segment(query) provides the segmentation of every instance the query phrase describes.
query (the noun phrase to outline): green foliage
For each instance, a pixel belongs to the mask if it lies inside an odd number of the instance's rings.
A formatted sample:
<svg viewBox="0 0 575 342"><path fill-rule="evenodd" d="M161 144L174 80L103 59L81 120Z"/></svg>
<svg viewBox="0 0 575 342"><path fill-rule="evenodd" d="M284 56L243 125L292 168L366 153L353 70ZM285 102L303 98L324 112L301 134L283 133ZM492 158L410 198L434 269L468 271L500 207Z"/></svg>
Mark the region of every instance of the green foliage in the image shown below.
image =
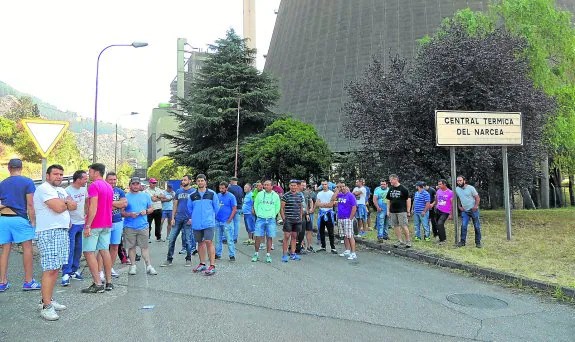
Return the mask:
<svg viewBox="0 0 575 342"><path fill-rule="evenodd" d="M264 130L261 135L253 138L242 150L244 158L242 173L250 180L256 180L264 178L270 178L286 182L289 178L308 179L311 175L316 178L327 175L331 162L331 153L324 139L320 137L313 126L291 118L279 119Z"/></svg>
<svg viewBox="0 0 575 342"><path fill-rule="evenodd" d="M147 176L150 178L155 178L159 180L166 180L181 179L185 174L193 175L193 169L189 167L177 165L173 159L168 157L164 156L155 161L147 170Z"/></svg>
<svg viewBox="0 0 575 342"><path fill-rule="evenodd" d="M17 103L4 114L5 118L12 120L17 122L22 119L31 118L40 118L40 113L37 105L33 102L31 97L25 96L19 98Z"/></svg>
<svg viewBox="0 0 575 342"><path fill-rule="evenodd" d="M78 149L76 136L71 131L66 131L51 153L48 157L48 165L57 163L64 166L66 174L71 174L75 171L80 169L87 170L87 161L81 158L79 149Z"/></svg>
<svg viewBox="0 0 575 342"><path fill-rule="evenodd" d="M12 120L7 119L3 117L0 117L0 142L4 143L5 144L13 144L14 132L15 134L16 128L16 123Z"/></svg>
<svg viewBox="0 0 575 342"><path fill-rule="evenodd" d="M123 188L127 188L129 184L130 179L134 173L134 169L130 164L126 163L122 163L119 167L116 173L118 181L117 186Z"/></svg>
<svg viewBox="0 0 575 342"><path fill-rule="evenodd" d="M16 126L16 131L13 140L14 144L14 148L23 161L38 163L41 161L42 157L37 151L37 149L33 142L25 130L21 122L18 122Z"/></svg>
<svg viewBox="0 0 575 342"><path fill-rule="evenodd" d="M177 164L191 166L199 172L204 173L211 179L215 177L231 175L234 165L234 148L229 146L235 146L238 99L240 108L240 139L262 132L265 127L273 122L277 116L268 109L279 99L279 90L275 81L267 73L260 73L254 66L256 50L248 48L245 40L238 36L233 29L229 29L225 38L217 40L214 45L210 46L211 53L192 82L189 101L180 99L183 111L172 113L180 123L180 129L173 135L165 135L177 149L170 155ZM231 155L222 153L231 151Z"/></svg>

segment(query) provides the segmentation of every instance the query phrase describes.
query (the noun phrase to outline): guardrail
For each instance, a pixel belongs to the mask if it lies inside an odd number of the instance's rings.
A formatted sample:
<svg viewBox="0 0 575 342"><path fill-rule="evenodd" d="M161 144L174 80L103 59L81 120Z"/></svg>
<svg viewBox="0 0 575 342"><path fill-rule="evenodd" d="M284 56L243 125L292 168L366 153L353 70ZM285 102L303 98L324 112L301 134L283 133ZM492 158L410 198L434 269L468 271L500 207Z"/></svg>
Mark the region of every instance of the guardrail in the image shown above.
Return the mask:
<svg viewBox="0 0 575 342"><path fill-rule="evenodd" d="M71 175L67 175L69 176L64 176L62 182L61 187L66 187L72 183L73 181L73 176ZM42 179L38 179L40 180L33 180L34 184L37 186L42 184Z"/></svg>

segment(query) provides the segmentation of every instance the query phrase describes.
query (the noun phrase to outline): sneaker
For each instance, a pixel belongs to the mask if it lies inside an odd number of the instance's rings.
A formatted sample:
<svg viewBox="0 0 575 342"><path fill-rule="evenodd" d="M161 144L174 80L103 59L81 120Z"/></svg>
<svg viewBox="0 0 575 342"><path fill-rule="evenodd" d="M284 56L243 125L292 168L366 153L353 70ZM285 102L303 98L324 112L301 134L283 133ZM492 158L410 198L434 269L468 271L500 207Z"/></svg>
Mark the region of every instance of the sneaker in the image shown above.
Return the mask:
<svg viewBox="0 0 575 342"><path fill-rule="evenodd" d="M255 245L255 240L249 239L249 241L248 245Z"/></svg>
<svg viewBox="0 0 575 342"><path fill-rule="evenodd" d="M266 258L265 263L270 263L272 262L272 258L271 255L267 255Z"/></svg>
<svg viewBox="0 0 575 342"><path fill-rule="evenodd" d="M173 265L172 261L168 260L164 261L164 262L160 264L160 267L169 267ZM186 266L188 266L188 262L190 261L186 260Z"/></svg>
<svg viewBox="0 0 575 342"><path fill-rule="evenodd" d="M252 262L256 262L259 261L259 257L258 253L254 253L251 260Z"/></svg>
<svg viewBox="0 0 575 342"><path fill-rule="evenodd" d="M301 259L302 258L298 255L294 253L294 254L291 255L290 259L294 261L300 261Z"/></svg>
<svg viewBox="0 0 575 342"><path fill-rule="evenodd" d="M351 252L350 250L346 250L342 253L338 255L342 257L346 257L350 256Z"/></svg>
<svg viewBox="0 0 575 342"><path fill-rule="evenodd" d="M336 249L331 249L331 254L339 255L338 254L338 253Z"/></svg>
<svg viewBox="0 0 575 342"><path fill-rule="evenodd" d="M315 253L315 251L312 246L309 246L306 251L310 253Z"/></svg>
<svg viewBox="0 0 575 342"><path fill-rule="evenodd" d="M149 243L152 243L152 241L150 237L149 239Z"/></svg>
<svg viewBox="0 0 575 342"><path fill-rule="evenodd" d="M351 253L347 258L347 260L353 260L357 259L357 257L356 253Z"/></svg>
<svg viewBox="0 0 575 342"><path fill-rule="evenodd" d="M250 245L251 241L252 240L248 239L244 241L243 244L246 245Z"/></svg>
<svg viewBox="0 0 575 342"><path fill-rule="evenodd" d="M192 271L195 273L199 272L204 271L207 269L206 265L202 264L199 264L199 265L195 267Z"/></svg>
<svg viewBox="0 0 575 342"><path fill-rule="evenodd" d="M415 238L414 236L414 241L421 241L421 238L420 238L416 236Z"/></svg>
<svg viewBox="0 0 575 342"><path fill-rule="evenodd" d="M84 279L82 275L78 272L75 272L70 275L71 279L77 280L79 281L83 281Z"/></svg>
<svg viewBox="0 0 575 342"><path fill-rule="evenodd" d="M216 269L215 266L211 265L204 271L206 272L204 272L206 276L210 276L215 274L216 273Z"/></svg>
<svg viewBox="0 0 575 342"><path fill-rule="evenodd" d="M362 238L363 236L359 234L355 235L356 238Z"/></svg>
<svg viewBox="0 0 575 342"><path fill-rule="evenodd" d="M231 262L235 261L235 259L236 261L235 256L230 256L229 259Z"/></svg>
<svg viewBox="0 0 575 342"><path fill-rule="evenodd" d="M430 237L426 237L423 239L427 242L431 241L431 238Z"/></svg>
<svg viewBox="0 0 575 342"><path fill-rule="evenodd" d="M128 274L131 275L136 275L137 271L137 267L136 265L132 265L129 267L129 271Z"/></svg>
<svg viewBox="0 0 575 342"><path fill-rule="evenodd" d="M9 289L11 285L9 284L11 283L7 282L5 283L0 283L0 292L4 292L8 289Z"/></svg>
<svg viewBox="0 0 575 342"><path fill-rule="evenodd" d="M148 265L146 268L146 272L151 275L156 275L158 274L154 267L152 265Z"/></svg>
<svg viewBox="0 0 575 342"><path fill-rule="evenodd" d="M191 255L194 256L198 254L198 250L196 249L194 249Z"/></svg>
<svg viewBox="0 0 575 342"><path fill-rule="evenodd" d="M341 239L340 244L344 244L344 240L342 240Z"/></svg>
<svg viewBox="0 0 575 342"><path fill-rule="evenodd" d="M67 309L68 308L64 305L60 304L52 299L51 304L54 308L55 311L63 311ZM43 304L41 299L40 299L38 307L39 311L43 309Z"/></svg>
<svg viewBox="0 0 575 342"><path fill-rule="evenodd" d="M287 263L289 259L288 255L283 255L282 258L282 262Z"/></svg>
<svg viewBox="0 0 575 342"><path fill-rule="evenodd" d="M396 248L404 247L405 245L403 241L398 240L397 242L393 244L393 247Z"/></svg>
<svg viewBox="0 0 575 342"><path fill-rule="evenodd" d="M111 271L111 276L114 278L119 278L120 275L113 269L115 268L112 268Z"/></svg>
<svg viewBox="0 0 575 342"><path fill-rule="evenodd" d="M319 252L325 252L326 250L326 248L325 247L321 247L316 251Z"/></svg>
<svg viewBox="0 0 575 342"><path fill-rule="evenodd" d="M266 244L262 243L260 245L260 250L265 250L265 245Z"/></svg>
<svg viewBox="0 0 575 342"><path fill-rule="evenodd" d="M271 250L274 250L274 245L272 242L271 246Z"/></svg>
<svg viewBox="0 0 575 342"><path fill-rule="evenodd" d="M217 260L221 259L221 256L217 255L215 255L215 259Z"/></svg>
<svg viewBox="0 0 575 342"><path fill-rule="evenodd" d="M105 275L103 271L102 271L99 273L100 279L102 282L105 282Z"/></svg>
<svg viewBox="0 0 575 342"><path fill-rule="evenodd" d="M37 280L33 279L31 280L33 281L23 283L22 290L24 291L41 290L41 284L35 281Z"/></svg>
<svg viewBox="0 0 575 342"><path fill-rule="evenodd" d="M480 243L476 243L476 248L483 248L483 245Z"/></svg>
<svg viewBox="0 0 575 342"><path fill-rule="evenodd" d="M130 264L130 262L128 258L125 257L121 259L121 264Z"/></svg>
<svg viewBox="0 0 575 342"><path fill-rule="evenodd" d="M105 286L105 291L109 291L113 290L114 287L112 283L106 283Z"/></svg>
<svg viewBox="0 0 575 342"><path fill-rule="evenodd" d="M305 248L303 247L301 247L299 253L300 255L304 255L308 253L307 252Z"/></svg>
<svg viewBox="0 0 575 342"><path fill-rule="evenodd" d="M65 273L62 277L61 284L61 286L65 286L64 287L69 285L70 283L70 275L66 274Z"/></svg>
<svg viewBox="0 0 575 342"><path fill-rule="evenodd" d="M81 290L82 293L102 293L105 291L105 287L103 284L99 285L97 285L94 283L89 287Z"/></svg>
<svg viewBox="0 0 575 342"><path fill-rule="evenodd" d="M136 253L135 260L136 261L140 261L141 260L141 256L137 254Z"/></svg>
<svg viewBox="0 0 575 342"><path fill-rule="evenodd" d="M407 241L405 244L405 248L411 248L412 246L411 241Z"/></svg>
<svg viewBox="0 0 575 342"><path fill-rule="evenodd" d="M466 242L462 240L463 241L458 242L456 246L456 247L461 248L459 247L464 247L466 244Z"/></svg>
<svg viewBox="0 0 575 342"><path fill-rule="evenodd" d="M187 260L187 258L185 261L185 265L183 266L187 267L191 267L192 265L191 260ZM171 265L171 262L170 263Z"/></svg>
<svg viewBox="0 0 575 342"><path fill-rule="evenodd" d="M44 319L48 321L55 321L59 319L59 315L57 314L53 305L51 304L44 308L44 307L41 309L40 316Z"/></svg>
<svg viewBox="0 0 575 342"><path fill-rule="evenodd" d="M184 248L183 248L177 253L180 254L186 254L187 252L188 251Z"/></svg>

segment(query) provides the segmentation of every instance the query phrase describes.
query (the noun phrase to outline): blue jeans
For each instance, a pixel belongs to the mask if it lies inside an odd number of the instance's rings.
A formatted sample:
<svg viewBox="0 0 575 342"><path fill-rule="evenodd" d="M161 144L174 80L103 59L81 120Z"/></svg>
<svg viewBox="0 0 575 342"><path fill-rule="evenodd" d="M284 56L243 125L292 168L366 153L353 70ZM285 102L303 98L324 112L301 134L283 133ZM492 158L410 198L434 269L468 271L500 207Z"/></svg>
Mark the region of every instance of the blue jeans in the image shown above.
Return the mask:
<svg viewBox="0 0 575 342"><path fill-rule="evenodd" d="M194 249L195 251L195 242L193 234L191 234L191 226L187 224L188 220L187 218L185 219L176 219L175 224L172 228L169 235L168 239L169 243L169 247L167 257L167 261L172 261L176 242L178 235L181 231L183 249L184 247L187 252L186 256L186 260L191 260L191 254Z"/></svg>
<svg viewBox="0 0 575 342"><path fill-rule="evenodd" d="M233 232L234 226L232 221L229 225L227 222L222 222L216 221L216 237L217 241L216 246L216 255L221 257L223 248L223 237L225 236L228 242L227 244L230 257L235 257L235 247L234 240L232 239L234 231Z"/></svg>
<svg viewBox="0 0 575 342"><path fill-rule="evenodd" d="M390 219L387 215L387 208L386 206L384 207L380 207L383 209L379 212L377 212L376 220L377 236L377 237L382 239L387 238L388 238L388 234L389 224Z"/></svg>
<svg viewBox="0 0 575 342"><path fill-rule="evenodd" d="M475 231L475 243L478 244L481 242L481 231L480 226L479 209L474 212L470 210L471 211L463 211L462 214L461 240L465 243L467 234L467 228L470 218L472 219Z"/></svg>
<svg viewBox="0 0 575 342"><path fill-rule="evenodd" d="M62 266L62 274L71 274L77 271L79 267L80 263L80 259L82 254L82 238L84 225L74 225L74 223L68 232L69 236L69 252L68 263Z"/></svg>
<svg viewBox="0 0 575 342"><path fill-rule="evenodd" d="M239 233L240 223L240 211L242 210L238 210L234 216L232 222L231 222L233 230L232 233L233 238L234 236L234 241L237 241ZM227 236L224 236L223 241L228 241Z"/></svg>
<svg viewBox="0 0 575 342"><path fill-rule="evenodd" d="M414 213L414 219L415 235L416 237L421 239L421 233L420 229L421 225L423 225L424 231L424 237L430 237L429 216L429 212L427 211L424 215L420 213Z"/></svg>

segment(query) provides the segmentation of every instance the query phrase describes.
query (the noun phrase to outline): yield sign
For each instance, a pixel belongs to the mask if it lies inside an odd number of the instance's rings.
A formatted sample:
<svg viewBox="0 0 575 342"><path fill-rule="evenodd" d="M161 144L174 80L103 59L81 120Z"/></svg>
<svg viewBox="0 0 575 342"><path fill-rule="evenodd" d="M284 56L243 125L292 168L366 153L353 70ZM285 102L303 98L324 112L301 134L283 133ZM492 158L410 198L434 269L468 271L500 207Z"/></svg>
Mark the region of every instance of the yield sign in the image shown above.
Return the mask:
<svg viewBox="0 0 575 342"><path fill-rule="evenodd" d="M53 149L68 127L69 123L65 121L49 121L45 120L23 119L22 122L23 126L43 158L47 158L47 157Z"/></svg>

